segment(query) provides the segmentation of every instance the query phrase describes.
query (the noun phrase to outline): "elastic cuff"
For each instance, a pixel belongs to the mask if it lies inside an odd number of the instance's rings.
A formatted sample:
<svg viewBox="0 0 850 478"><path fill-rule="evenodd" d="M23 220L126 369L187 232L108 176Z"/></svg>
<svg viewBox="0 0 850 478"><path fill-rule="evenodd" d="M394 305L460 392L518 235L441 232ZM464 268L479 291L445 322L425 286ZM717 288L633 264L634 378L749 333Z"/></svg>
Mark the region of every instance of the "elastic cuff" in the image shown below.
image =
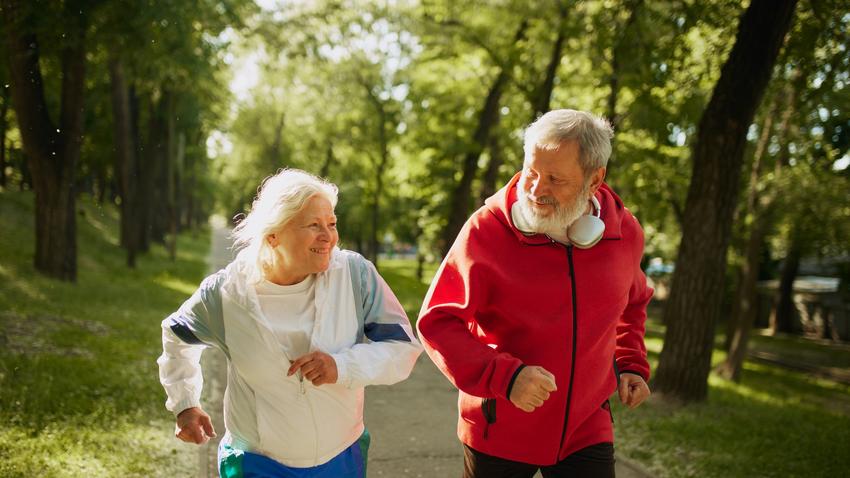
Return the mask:
<svg viewBox="0 0 850 478"><path fill-rule="evenodd" d="M349 389L351 385L351 379L347 364L345 358L342 354L330 354L335 362L337 370L338 377L337 378L337 384L341 385Z"/></svg>
<svg viewBox="0 0 850 478"><path fill-rule="evenodd" d="M527 366L523 364L521 364L515 371L510 380L507 389L506 397L509 401L510 399L510 395L515 381L520 372Z"/></svg>
<svg viewBox="0 0 850 478"><path fill-rule="evenodd" d="M172 411L175 417L185 410L191 408L196 407L200 407L200 402L192 397L190 397L177 402Z"/></svg>
<svg viewBox="0 0 850 478"><path fill-rule="evenodd" d="M639 376L645 381L647 381L647 377L645 377L640 373L635 371L627 370L621 370L623 371L619 371L618 376L624 374L630 374Z"/></svg>

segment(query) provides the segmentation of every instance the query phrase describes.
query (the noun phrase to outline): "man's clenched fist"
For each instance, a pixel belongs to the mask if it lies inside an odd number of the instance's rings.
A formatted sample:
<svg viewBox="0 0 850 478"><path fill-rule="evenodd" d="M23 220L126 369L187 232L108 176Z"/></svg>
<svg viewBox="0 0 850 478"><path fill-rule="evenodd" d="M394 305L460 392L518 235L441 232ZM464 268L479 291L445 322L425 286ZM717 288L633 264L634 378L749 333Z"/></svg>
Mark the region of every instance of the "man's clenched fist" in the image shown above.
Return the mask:
<svg viewBox="0 0 850 478"><path fill-rule="evenodd" d="M509 399L517 407L526 412L531 412L542 405L549 397L551 392L557 390L554 375L540 366L526 366L519 373L514 382Z"/></svg>

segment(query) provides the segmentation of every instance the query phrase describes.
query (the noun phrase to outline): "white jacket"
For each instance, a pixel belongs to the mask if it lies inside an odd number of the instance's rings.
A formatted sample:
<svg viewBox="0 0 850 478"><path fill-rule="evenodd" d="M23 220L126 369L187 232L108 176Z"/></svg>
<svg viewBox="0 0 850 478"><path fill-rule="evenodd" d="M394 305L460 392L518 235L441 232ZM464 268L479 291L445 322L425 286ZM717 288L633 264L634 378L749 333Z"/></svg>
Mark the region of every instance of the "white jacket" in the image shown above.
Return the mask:
<svg viewBox="0 0 850 478"><path fill-rule="evenodd" d="M422 348L414 335L402 306L370 262L355 252L334 249L328 271L317 274L315 288L316 317L311 340L311 351L319 350L331 354L336 361L339 377L337 383L315 386L307 380L301 381L298 374L287 377L289 359L276 339L259 305L254 287L247 282L246 265L239 259L204 280L197 291L178 310L163 321L163 354L159 357L160 379L167 393L166 407L176 415L187 408L199 406L203 380L199 362L202 350L208 346L218 347L228 358L228 377L224 400L225 441L235 448L262 454L292 467L310 467L325 463L354 443L364 431L363 417L364 385L393 384L408 377Z"/></svg>

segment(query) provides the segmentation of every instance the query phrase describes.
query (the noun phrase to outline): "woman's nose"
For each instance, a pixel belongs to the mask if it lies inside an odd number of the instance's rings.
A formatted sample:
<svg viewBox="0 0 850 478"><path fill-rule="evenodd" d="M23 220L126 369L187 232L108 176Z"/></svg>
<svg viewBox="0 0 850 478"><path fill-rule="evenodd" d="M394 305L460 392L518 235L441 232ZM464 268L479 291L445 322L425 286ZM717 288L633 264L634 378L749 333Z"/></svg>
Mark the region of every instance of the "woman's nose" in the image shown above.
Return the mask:
<svg viewBox="0 0 850 478"><path fill-rule="evenodd" d="M328 242L331 240L332 234L330 227L326 226L322 226L320 232L318 239L324 241Z"/></svg>

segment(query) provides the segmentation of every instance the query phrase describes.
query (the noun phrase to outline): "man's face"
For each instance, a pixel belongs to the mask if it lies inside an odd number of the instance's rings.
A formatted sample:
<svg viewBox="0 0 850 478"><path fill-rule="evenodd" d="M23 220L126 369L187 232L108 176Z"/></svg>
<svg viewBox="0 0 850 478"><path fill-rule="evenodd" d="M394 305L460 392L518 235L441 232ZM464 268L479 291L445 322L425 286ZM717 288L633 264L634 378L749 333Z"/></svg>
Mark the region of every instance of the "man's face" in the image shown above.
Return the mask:
<svg viewBox="0 0 850 478"><path fill-rule="evenodd" d="M589 197L598 189L604 177L605 168L598 169L586 180L579 162L580 149L576 141L563 142L557 149L546 149L535 147L526 158L518 187L518 200L524 216L537 231L546 233L556 229L564 230L587 210Z"/></svg>

